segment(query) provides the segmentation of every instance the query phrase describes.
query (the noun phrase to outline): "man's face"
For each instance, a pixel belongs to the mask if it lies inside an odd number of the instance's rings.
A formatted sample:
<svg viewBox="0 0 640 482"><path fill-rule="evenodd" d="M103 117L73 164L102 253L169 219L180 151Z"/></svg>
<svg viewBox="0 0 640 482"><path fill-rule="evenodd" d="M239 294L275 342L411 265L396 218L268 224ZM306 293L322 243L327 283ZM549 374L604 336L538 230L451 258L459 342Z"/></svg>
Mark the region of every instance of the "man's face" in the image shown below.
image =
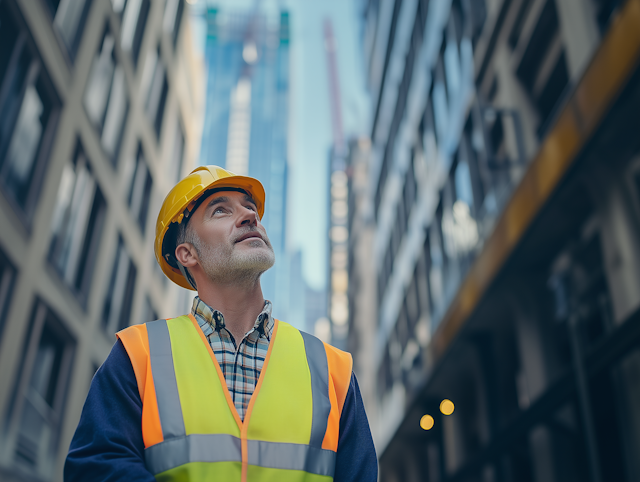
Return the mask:
<svg viewBox="0 0 640 482"><path fill-rule="evenodd" d="M272 266L275 261L274 252L264 228L259 220L255 203L247 194L235 191L222 191L213 194L199 206L189 224L189 229L193 230L192 242L197 251L200 264L207 275L214 282L231 283L257 277Z"/></svg>

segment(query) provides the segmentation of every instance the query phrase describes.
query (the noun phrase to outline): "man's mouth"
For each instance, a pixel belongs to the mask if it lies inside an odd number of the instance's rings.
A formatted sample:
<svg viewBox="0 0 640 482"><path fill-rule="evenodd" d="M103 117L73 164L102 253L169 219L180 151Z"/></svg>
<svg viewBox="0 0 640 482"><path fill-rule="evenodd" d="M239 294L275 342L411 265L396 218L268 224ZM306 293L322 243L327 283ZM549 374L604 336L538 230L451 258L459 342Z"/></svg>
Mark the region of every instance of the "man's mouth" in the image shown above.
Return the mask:
<svg viewBox="0 0 640 482"><path fill-rule="evenodd" d="M243 234L243 235L236 239L236 243L240 242L246 239L253 238L257 238L264 241L259 233L254 231L253 231Z"/></svg>

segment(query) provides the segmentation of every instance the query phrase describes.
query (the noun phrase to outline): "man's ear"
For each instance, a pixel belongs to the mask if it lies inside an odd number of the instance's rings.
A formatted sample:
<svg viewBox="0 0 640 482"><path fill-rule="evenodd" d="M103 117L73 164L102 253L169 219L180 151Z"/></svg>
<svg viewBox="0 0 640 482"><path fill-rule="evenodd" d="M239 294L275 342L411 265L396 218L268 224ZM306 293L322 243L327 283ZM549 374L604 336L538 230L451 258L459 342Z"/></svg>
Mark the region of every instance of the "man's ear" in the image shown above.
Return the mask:
<svg viewBox="0 0 640 482"><path fill-rule="evenodd" d="M185 242L177 246L175 252L176 259L186 268L190 268L198 264L199 261L195 247L190 243Z"/></svg>

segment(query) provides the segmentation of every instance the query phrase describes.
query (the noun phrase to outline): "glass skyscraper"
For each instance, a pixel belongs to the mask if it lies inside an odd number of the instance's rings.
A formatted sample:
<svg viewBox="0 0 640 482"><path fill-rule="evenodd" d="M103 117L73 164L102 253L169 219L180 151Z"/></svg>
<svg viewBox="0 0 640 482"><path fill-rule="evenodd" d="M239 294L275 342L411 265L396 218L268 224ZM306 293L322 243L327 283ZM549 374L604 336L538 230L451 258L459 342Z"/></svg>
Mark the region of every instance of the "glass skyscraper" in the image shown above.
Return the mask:
<svg viewBox="0 0 640 482"><path fill-rule="evenodd" d="M266 193L266 208L263 221L276 255L276 265L262 276L263 295L274 303L274 315L301 327L303 320L287 320L290 295L290 264L286 249L287 145L289 98L289 13L283 11L276 22L257 12L235 12L211 8L207 12L207 37L205 54L208 72L205 117L200 163L220 165L238 174L256 177L263 183Z"/></svg>

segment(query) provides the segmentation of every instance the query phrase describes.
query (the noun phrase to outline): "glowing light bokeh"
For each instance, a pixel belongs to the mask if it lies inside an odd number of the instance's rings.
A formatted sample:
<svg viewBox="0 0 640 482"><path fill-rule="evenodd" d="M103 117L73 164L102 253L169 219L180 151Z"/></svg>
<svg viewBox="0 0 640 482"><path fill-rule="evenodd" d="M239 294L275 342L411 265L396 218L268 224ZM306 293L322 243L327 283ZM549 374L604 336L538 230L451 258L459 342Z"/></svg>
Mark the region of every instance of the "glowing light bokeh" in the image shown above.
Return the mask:
<svg viewBox="0 0 640 482"><path fill-rule="evenodd" d="M442 414L447 415L451 415L454 411L455 407L452 401L447 399L443 399L440 405L440 410Z"/></svg>
<svg viewBox="0 0 640 482"><path fill-rule="evenodd" d="M429 430L433 427L435 422L433 417L430 415L426 414L420 418L420 427L424 430Z"/></svg>

